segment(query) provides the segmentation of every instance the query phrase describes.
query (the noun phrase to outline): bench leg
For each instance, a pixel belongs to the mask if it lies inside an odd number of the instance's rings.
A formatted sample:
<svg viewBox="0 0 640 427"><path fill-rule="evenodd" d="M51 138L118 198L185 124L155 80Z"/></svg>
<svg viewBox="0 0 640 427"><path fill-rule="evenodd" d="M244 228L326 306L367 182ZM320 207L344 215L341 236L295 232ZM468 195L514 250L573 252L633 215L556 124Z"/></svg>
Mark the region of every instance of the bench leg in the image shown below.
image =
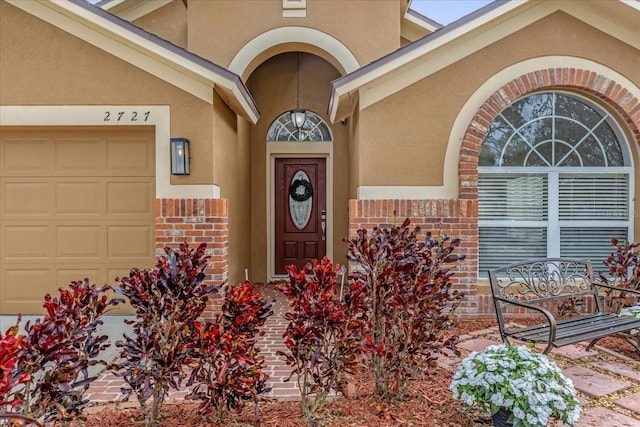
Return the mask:
<svg viewBox="0 0 640 427"><path fill-rule="evenodd" d="M594 347L594 346L600 339L601 338L596 338L590 342L586 348L586 351L592 350L590 349Z"/></svg>
<svg viewBox="0 0 640 427"><path fill-rule="evenodd" d="M627 334L621 334L613 335L611 336L616 336L620 338L622 338L630 344L639 352L640 352L640 346L638 342L638 341L631 337ZM593 340L592 340L586 348L586 352L587 351L591 350L594 346L601 338L597 338Z"/></svg>

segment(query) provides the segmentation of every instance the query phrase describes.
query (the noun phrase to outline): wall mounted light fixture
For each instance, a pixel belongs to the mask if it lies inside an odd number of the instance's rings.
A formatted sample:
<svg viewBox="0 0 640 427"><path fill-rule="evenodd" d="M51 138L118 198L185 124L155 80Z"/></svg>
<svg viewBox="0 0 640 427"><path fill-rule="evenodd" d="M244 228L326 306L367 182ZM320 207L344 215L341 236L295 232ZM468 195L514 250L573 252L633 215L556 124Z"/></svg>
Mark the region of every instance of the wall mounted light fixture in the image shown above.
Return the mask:
<svg viewBox="0 0 640 427"><path fill-rule="evenodd" d="M300 79L299 78L299 59L300 53L296 51L296 108L290 111L290 117L291 121L298 130L301 130L306 120L306 111L299 108Z"/></svg>
<svg viewBox="0 0 640 427"><path fill-rule="evenodd" d="M185 138L171 138L170 141L171 165L171 174L176 175L190 175L190 152L189 147L190 141Z"/></svg>

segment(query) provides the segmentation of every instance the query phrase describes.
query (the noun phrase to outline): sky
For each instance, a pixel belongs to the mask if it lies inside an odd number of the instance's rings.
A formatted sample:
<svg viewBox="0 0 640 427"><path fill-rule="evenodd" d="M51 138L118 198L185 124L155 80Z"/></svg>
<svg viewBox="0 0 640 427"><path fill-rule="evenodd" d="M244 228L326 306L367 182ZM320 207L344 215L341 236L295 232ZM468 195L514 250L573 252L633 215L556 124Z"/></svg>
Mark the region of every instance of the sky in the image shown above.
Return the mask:
<svg viewBox="0 0 640 427"><path fill-rule="evenodd" d="M410 7L417 12L444 25L454 21L474 11L491 2L493 0L413 0Z"/></svg>

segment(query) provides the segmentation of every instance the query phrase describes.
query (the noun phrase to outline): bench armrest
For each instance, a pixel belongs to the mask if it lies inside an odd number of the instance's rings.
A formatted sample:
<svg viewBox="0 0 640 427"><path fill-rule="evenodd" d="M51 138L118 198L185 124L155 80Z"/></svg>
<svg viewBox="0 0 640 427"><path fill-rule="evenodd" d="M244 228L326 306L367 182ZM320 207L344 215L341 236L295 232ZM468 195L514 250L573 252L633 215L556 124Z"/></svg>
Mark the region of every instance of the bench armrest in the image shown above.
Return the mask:
<svg viewBox="0 0 640 427"><path fill-rule="evenodd" d="M609 285L602 283L597 282L593 282L593 285L598 287L602 287L623 292L629 292L638 295L640 295L640 290L625 288L619 286Z"/></svg>
<svg viewBox="0 0 640 427"><path fill-rule="evenodd" d="M548 347L550 349L551 343L555 341L556 335L557 324L555 319L551 312L541 307L536 306L518 301L494 295L493 298L496 300L537 311L544 315L547 319L549 326L549 334ZM504 325L499 325L501 331L501 335L504 331L505 327Z"/></svg>

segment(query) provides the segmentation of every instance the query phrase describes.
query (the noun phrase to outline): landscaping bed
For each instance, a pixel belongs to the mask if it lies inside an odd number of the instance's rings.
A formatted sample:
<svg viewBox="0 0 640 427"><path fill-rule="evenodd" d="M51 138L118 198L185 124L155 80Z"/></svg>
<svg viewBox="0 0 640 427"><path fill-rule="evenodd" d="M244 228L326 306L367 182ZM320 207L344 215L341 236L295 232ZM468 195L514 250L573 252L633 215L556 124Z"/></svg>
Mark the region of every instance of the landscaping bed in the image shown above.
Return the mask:
<svg viewBox="0 0 640 427"><path fill-rule="evenodd" d="M328 404L323 419L324 425L334 427L449 426L463 427L492 426L489 415L478 410L465 407L460 401L452 399L449 389L452 373L448 369L441 368L429 375L413 381L411 389L405 399L391 406L374 396L371 376L362 370L354 380L356 392L354 396L337 398ZM248 405L240 416L231 416L224 426L247 426L254 425L280 427L306 427L300 418L300 402L293 400L279 400L273 399L260 403L261 420L259 424L253 423L253 409ZM110 404L92 407L88 414L87 427L102 427L123 426L140 427L145 424L135 418L140 415L136 405L130 403L123 405ZM167 403L163 408L163 427L217 427L221 425L207 422L195 411L196 405L187 401ZM598 345L615 351L633 358L637 358L637 352L626 342L617 338L606 338L599 341ZM454 333L461 335L471 331L485 329L496 325L495 319L469 322L459 322Z"/></svg>
<svg viewBox="0 0 640 427"><path fill-rule="evenodd" d="M416 426L460 426L458 427L492 425L488 415L477 410L467 408L459 401L452 399L449 387L453 373L442 367L418 379L413 380L407 396L401 401L391 405L374 395L372 376L362 369L353 380L355 387L354 396L336 398L327 404L327 410L323 415L323 425L337 427ZM273 399L260 403L261 420L259 426L298 427L307 426L300 419L300 402L295 400L279 400ZM137 427L144 426L144 422L135 419L140 415L137 407L122 409L113 404L93 407L88 416L87 427L110 427L115 425ZM207 423L195 410L196 404L185 401L168 403L163 408L163 427L181 426L186 427L206 426L217 427L222 424ZM224 426L243 426L256 425L253 420L253 408L248 404L240 416L231 416ZM495 320L461 322L456 328L455 333L460 334L495 326Z"/></svg>

